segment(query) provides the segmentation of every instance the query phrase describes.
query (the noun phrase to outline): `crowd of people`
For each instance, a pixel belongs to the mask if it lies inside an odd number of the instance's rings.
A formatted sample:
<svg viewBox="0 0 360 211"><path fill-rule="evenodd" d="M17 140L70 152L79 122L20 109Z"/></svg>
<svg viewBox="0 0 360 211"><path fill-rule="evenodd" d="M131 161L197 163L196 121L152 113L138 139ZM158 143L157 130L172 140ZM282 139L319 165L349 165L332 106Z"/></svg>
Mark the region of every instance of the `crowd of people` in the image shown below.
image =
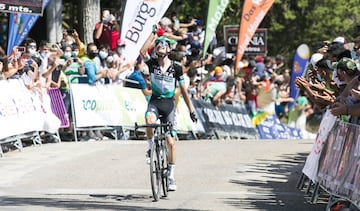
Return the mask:
<svg viewBox="0 0 360 211"><path fill-rule="evenodd" d="M244 104L250 115L255 116L260 111L274 113L280 118L289 121L296 112L305 112L308 117L316 112L321 113L326 106L332 105L334 114L352 112L356 109L346 110L340 102L334 103L338 97L351 94L352 100L346 100L347 104L356 103L357 89L343 91L345 85L350 83L351 79L358 75L360 38L354 39L354 46L347 45L344 38L336 38L332 42L326 41L319 43L316 53L312 55L308 70L304 77L296 78L296 85L301 90L300 97L296 99L290 98L290 86L291 72L283 56L245 55L239 64L234 65L234 58L216 58L212 53L217 46L218 41L215 35L207 51L203 51L205 30L200 20L190 17L185 21L180 21L175 12L163 17L157 25L135 61L127 61L124 55L125 42L119 38L120 26L117 22L117 18L107 10L103 10L101 19L94 27L93 42L86 45L81 41L75 29L64 30L62 40L58 43L38 42L31 38L26 38L23 45L13 47L11 55L6 55L2 50L0 60L1 69L0 76L2 80L15 78L23 80L25 85L42 100L46 100L44 93L49 88L57 88L61 90L66 108L71 119L70 88L69 83L112 84L141 89L145 97L150 100L153 93L150 81L150 71L143 55L147 54L154 58L161 56L156 54L155 47L155 40L159 39L169 44L170 48L166 55L182 68L186 90L191 98L200 99L213 104L217 108L224 104ZM84 134L83 139L100 139L104 137L101 132L89 130L88 134ZM180 89L176 89L175 100L180 96ZM71 75L87 76L73 78L69 81ZM294 108L287 107L291 103L296 104ZM73 130L68 128L68 133Z"/></svg>

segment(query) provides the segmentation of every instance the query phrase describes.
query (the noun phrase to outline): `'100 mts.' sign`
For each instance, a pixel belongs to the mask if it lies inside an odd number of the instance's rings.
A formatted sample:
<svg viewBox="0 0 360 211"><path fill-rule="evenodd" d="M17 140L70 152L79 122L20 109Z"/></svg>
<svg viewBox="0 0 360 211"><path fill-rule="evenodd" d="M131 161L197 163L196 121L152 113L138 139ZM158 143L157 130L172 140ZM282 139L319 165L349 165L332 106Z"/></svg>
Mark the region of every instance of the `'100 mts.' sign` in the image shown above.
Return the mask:
<svg viewBox="0 0 360 211"><path fill-rule="evenodd" d="M267 29L265 28L258 28L255 32L249 44L246 49L245 54L266 54L267 52ZM238 42L239 32L239 26L229 25L225 25L224 28L225 47L227 53L232 53L236 54Z"/></svg>
<svg viewBox="0 0 360 211"><path fill-rule="evenodd" d="M17 13L34 14L38 15L42 15L42 10L43 0L0 0L0 12Z"/></svg>

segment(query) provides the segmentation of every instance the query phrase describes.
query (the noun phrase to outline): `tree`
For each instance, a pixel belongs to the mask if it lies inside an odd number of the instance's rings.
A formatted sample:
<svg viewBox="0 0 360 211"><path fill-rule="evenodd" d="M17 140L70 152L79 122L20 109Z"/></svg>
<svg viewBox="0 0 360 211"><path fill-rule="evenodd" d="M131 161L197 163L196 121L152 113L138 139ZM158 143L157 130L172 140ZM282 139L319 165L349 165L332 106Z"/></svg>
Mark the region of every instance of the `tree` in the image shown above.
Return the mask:
<svg viewBox="0 0 360 211"><path fill-rule="evenodd" d="M259 27L264 28L268 28L268 55L281 54L291 60L296 49L300 44L305 43L311 46L318 41L328 40L332 41L336 36L344 36L350 42L359 33L357 29L360 24L360 13L359 0L299 0L295 1L291 0L276 0L266 16L263 20ZM202 20L206 21L208 0L186 1L174 0L168 11L177 11L182 19L190 14ZM222 42L223 25L236 25L240 24L242 7L243 1L235 0L230 0L227 8L218 26L219 41Z"/></svg>

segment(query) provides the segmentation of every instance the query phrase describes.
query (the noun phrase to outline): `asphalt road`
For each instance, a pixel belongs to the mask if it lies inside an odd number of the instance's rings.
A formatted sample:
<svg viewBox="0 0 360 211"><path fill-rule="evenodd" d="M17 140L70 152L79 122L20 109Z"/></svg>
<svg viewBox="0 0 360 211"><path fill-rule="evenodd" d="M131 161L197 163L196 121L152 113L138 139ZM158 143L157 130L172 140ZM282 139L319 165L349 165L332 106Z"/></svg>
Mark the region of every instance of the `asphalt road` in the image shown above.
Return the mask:
<svg viewBox="0 0 360 211"><path fill-rule="evenodd" d="M145 163L145 151L148 144L144 141L107 141L50 143L39 146L25 147L22 152L16 151L5 153L4 157L0 159L0 210L29 210L33 211L46 210L277 210L325 210L326 204L320 199L318 204L311 204L308 197L303 190L297 190L296 184L301 172L302 166L312 146L313 140L264 141L256 140L213 140L181 141L177 142L178 157L175 172L178 188L177 192L170 192L169 196L157 202L153 202L150 189L149 168Z"/></svg>

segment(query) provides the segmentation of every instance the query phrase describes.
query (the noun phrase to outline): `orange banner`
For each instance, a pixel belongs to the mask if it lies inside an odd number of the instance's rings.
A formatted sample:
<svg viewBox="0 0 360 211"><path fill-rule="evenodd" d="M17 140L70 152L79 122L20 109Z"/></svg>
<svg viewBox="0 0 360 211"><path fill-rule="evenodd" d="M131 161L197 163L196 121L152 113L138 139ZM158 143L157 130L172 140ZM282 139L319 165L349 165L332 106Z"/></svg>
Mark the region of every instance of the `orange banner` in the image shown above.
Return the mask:
<svg viewBox="0 0 360 211"><path fill-rule="evenodd" d="M238 44L236 58L236 67L237 67L244 54L245 51L252 38L253 35L268 11L271 7L275 0L245 0L243 8L238 39Z"/></svg>

